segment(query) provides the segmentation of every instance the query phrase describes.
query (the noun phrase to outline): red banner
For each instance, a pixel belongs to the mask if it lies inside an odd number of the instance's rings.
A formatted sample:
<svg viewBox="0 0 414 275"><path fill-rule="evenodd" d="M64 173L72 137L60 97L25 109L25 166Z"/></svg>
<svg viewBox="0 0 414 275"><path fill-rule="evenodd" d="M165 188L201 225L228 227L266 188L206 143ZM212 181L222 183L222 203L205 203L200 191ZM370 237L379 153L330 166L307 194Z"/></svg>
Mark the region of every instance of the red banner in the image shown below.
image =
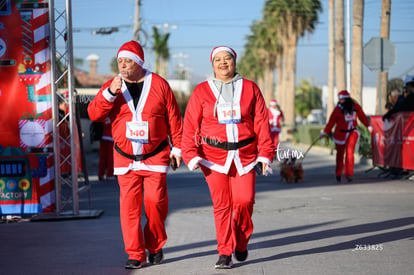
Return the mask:
<svg viewBox="0 0 414 275"><path fill-rule="evenodd" d="M41 211L49 211L54 208L55 199L54 190L54 173L52 148L53 142L53 128L50 81L50 50L49 45L50 35L48 4L48 0L0 0L0 108L2 112L0 116L0 214L14 214L37 213Z"/></svg>
<svg viewBox="0 0 414 275"><path fill-rule="evenodd" d="M405 112L394 114L390 120L385 122L382 120L382 116L371 116L371 124L373 128L372 137L372 157L374 166L386 166L400 168L408 170L414 170L414 112Z"/></svg>

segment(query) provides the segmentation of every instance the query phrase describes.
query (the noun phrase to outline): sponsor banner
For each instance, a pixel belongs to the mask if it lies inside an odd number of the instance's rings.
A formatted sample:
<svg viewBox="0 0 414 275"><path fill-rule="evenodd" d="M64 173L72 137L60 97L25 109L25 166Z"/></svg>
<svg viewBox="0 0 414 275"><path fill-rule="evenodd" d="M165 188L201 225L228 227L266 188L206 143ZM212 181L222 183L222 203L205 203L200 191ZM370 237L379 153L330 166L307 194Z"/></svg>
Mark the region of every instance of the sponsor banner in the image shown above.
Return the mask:
<svg viewBox="0 0 414 275"><path fill-rule="evenodd" d="M414 170L414 112L404 112L400 113L394 114L391 119L387 121L383 121L381 116L371 116L371 126L373 127L372 138L372 157L374 166L380 166L395 167L410 170Z"/></svg>
<svg viewBox="0 0 414 275"><path fill-rule="evenodd" d="M47 177L51 182L50 186L54 186L54 176L47 173L53 173L53 164L48 166L47 157L53 146L52 134L51 99L50 74L49 25L48 0L0 0L0 110L4 110L0 116L0 213L15 214L37 213L42 211L41 198L43 194L39 194L39 184Z"/></svg>

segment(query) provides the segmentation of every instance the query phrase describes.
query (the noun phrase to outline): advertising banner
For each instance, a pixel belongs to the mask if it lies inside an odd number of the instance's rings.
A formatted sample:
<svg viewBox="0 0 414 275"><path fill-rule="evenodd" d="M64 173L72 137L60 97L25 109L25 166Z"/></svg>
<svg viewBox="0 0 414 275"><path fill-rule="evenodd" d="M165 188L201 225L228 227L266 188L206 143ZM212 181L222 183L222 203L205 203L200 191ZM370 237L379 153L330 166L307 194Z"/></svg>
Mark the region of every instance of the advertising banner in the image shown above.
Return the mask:
<svg viewBox="0 0 414 275"><path fill-rule="evenodd" d="M0 0L0 155L0 214L22 214L52 211L55 203L54 191L53 142L53 130L50 79L49 17L48 10L48 1L42 0Z"/></svg>
<svg viewBox="0 0 414 275"><path fill-rule="evenodd" d="M403 168L401 169L414 170L414 112L404 112L402 113L398 113L393 115L390 120L384 121L382 120L382 116L371 116L371 124L373 128L372 137L372 157L374 166Z"/></svg>

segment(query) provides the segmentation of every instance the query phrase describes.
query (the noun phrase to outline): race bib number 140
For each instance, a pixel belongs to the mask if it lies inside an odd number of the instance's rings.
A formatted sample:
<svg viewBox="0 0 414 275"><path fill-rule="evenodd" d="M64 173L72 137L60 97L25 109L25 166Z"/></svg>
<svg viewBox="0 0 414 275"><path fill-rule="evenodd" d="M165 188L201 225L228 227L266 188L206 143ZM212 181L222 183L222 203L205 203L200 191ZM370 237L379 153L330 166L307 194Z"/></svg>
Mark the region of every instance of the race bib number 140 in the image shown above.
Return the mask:
<svg viewBox="0 0 414 275"><path fill-rule="evenodd" d="M126 129L126 136L129 140L141 143L148 143L148 122L146 121L142 121L140 122L127 122Z"/></svg>

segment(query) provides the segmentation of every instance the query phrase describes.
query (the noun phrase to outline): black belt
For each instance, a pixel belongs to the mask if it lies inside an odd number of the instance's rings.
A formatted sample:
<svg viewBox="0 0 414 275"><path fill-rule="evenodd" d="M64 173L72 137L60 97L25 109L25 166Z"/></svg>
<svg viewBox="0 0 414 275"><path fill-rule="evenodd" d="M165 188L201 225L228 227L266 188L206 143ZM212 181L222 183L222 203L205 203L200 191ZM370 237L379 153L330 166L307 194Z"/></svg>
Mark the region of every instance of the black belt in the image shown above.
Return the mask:
<svg viewBox="0 0 414 275"><path fill-rule="evenodd" d="M253 137L243 140L239 142L222 142L215 140L210 139L205 137L202 137L202 140L206 142L208 144L214 147L222 149L229 151L232 150L236 150L245 146L251 143L255 140L255 137Z"/></svg>
<svg viewBox="0 0 414 275"><path fill-rule="evenodd" d="M124 152L119 148L117 144L115 144L115 150L120 154L125 157L135 161L141 161L153 156L159 153L160 152L169 144L167 139L163 141L162 141L155 150L149 153L137 155L131 155Z"/></svg>
<svg viewBox="0 0 414 275"><path fill-rule="evenodd" d="M340 129L340 132L351 132L355 130L356 130L356 128L352 128L347 130Z"/></svg>

